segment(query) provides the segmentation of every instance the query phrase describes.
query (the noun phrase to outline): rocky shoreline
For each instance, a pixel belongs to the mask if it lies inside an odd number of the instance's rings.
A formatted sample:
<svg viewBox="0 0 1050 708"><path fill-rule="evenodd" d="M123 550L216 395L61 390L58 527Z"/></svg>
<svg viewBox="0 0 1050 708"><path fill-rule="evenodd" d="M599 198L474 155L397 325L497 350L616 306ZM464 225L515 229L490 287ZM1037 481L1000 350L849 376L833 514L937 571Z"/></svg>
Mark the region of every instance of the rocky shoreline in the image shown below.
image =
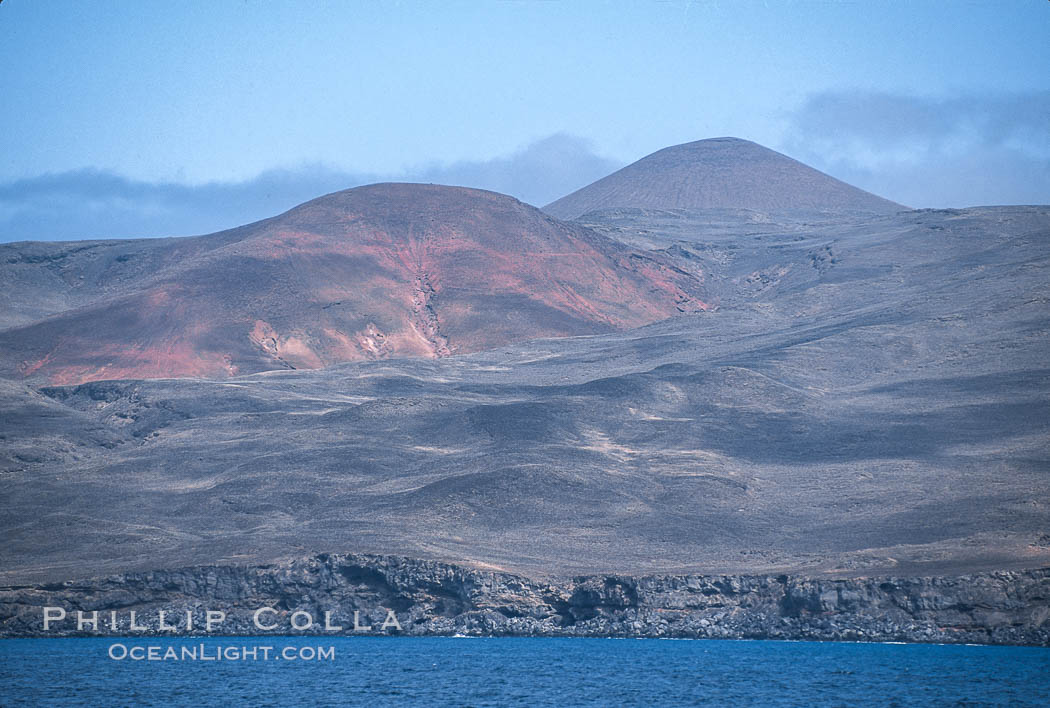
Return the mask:
<svg viewBox="0 0 1050 708"><path fill-rule="evenodd" d="M176 570L126 574L34 586L0 587L0 637L119 636L202 636L211 610L214 635L410 635L714 638L1005 644L1050 646L1050 569L983 573L953 577L817 579L792 576L594 575L563 581L544 581L443 563L390 556L324 554L282 563L252 566L201 566ZM54 608L47 632L43 625L44 607ZM77 628L78 610L86 620L98 619Z"/></svg>

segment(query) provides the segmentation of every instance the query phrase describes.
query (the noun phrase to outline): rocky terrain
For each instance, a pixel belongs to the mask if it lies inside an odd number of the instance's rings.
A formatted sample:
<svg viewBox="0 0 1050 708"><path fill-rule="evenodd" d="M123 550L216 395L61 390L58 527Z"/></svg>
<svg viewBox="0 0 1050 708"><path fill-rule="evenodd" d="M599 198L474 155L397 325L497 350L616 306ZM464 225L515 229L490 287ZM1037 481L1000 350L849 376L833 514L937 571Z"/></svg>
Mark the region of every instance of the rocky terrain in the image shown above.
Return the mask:
<svg viewBox="0 0 1050 708"><path fill-rule="evenodd" d="M1043 207L907 213L875 220L748 220L701 213L616 213L591 226L704 271L720 308L625 332L530 342L465 356L350 363L321 370L285 370L219 380L125 380L33 388L17 381L4 382L0 490L5 501L0 583L53 582L92 574L218 563L268 562L320 552L377 552L491 565L530 576L605 573L847 574L941 575L1050 565L1047 443L1050 438L1050 213Z"/></svg>
<svg viewBox="0 0 1050 708"><path fill-rule="evenodd" d="M725 137L697 141L665 148L641 159L544 207L547 213L562 219L577 219L591 212L611 208L672 209L743 209L763 212L788 209L818 209L891 214L907 208L854 187L779 153L747 140Z"/></svg>
<svg viewBox="0 0 1050 708"><path fill-rule="evenodd" d="M1050 207L1024 206L943 210L825 207L603 208L567 224L502 195L443 187L383 185L329 195L269 221L201 238L73 244L10 244L0 249L4 289L0 390L0 585L8 586L7 632L26 632L27 608L53 594L71 603L102 598L115 606L271 597L255 586L360 552L417 559L380 561L473 577L517 578L521 594L496 610L472 594L439 612L415 581L404 580L405 603L444 618L417 631L669 633L689 636L792 636L1045 642L1046 594L1041 588L1050 553ZM573 615L561 601L589 588L713 583L715 576L756 590L690 609L669 629L678 601L646 594L643 604L599 598Z"/></svg>
<svg viewBox="0 0 1050 708"><path fill-rule="evenodd" d="M345 634L580 636L785 639L1016 644L1050 645L1050 569L990 573L948 578L895 577L817 580L786 576L665 575L637 577L604 574L548 583L504 573L388 556L326 555L258 567L209 566L108 577L36 587L0 587L0 636L204 635L207 610L226 613L211 629L212 635ZM68 615L43 629L43 607L62 607ZM78 627L76 612L98 612L99 625ZM174 629L159 629L160 610L165 611L164 623ZM255 625L255 612L270 607L258 619L264 630ZM192 616L191 628L186 630L186 612Z"/></svg>

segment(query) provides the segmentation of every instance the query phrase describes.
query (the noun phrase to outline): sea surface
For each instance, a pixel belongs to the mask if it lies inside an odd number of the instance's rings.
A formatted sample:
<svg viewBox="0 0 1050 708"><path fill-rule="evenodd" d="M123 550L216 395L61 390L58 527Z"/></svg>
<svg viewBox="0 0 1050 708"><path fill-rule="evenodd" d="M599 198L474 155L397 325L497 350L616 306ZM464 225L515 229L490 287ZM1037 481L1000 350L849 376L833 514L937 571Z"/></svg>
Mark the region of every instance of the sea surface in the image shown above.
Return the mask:
<svg viewBox="0 0 1050 708"><path fill-rule="evenodd" d="M299 705L544 706L753 705L773 706L940 705L1050 706L1050 648L869 644L764 641L494 638L211 638L203 639L70 639L0 640L0 706L236 706ZM244 658L244 648L255 649L255 658Z"/></svg>

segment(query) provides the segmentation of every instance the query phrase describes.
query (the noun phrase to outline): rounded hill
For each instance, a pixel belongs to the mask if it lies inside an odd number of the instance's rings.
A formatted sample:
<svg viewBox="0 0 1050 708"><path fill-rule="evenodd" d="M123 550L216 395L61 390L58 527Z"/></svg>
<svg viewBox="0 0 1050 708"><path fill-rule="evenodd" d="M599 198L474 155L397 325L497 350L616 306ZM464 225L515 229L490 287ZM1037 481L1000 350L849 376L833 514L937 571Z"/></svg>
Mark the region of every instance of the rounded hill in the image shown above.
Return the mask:
<svg viewBox="0 0 1050 708"><path fill-rule="evenodd" d="M98 243L87 249L69 244L33 245L32 261L54 259L69 290L60 311L0 332L0 368L7 372L64 383L103 379L184 376L223 376L280 368L318 368L345 361L399 357L438 357L471 352L535 338L592 334L640 326L678 313L703 309L699 280L655 254L639 252L578 225L563 223L511 197L481 190L421 184L377 184L323 196L273 218L226 232L193 238ZM6 267L18 268L17 253Z"/></svg>

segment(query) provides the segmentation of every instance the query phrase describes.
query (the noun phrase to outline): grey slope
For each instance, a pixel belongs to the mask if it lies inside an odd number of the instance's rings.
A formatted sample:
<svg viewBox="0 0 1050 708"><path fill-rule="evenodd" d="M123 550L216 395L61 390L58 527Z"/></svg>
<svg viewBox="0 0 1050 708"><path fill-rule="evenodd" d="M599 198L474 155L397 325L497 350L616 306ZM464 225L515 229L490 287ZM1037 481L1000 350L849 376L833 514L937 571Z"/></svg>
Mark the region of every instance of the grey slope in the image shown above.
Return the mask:
<svg viewBox="0 0 1050 708"><path fill-rule="evenodd" d="M189 565L267 563L319 553L374 552L458 562L538 576L601 573L702 573L834 575L940 575L1050 566L1050 207L1005 207L795 220L713 210L686 213L619 210L588 225L630 245L656 250L704 278L720 309L599 336L538 340L445 359L393 359L214 380L176 379L107 381L33 389L0 381L0 583L19 584Z"/></svg>
<svg viewBox="0 0 1050 708"><path fill-rule="evenodd" d="M662 149L544 207L544 211L558 218L574 219L594 210L625 207L651 209L737 208L763 211L793 209L827 209L890 214L907 208L854 187L782 154L747 140L724 137L697 141Z"/></svg>

